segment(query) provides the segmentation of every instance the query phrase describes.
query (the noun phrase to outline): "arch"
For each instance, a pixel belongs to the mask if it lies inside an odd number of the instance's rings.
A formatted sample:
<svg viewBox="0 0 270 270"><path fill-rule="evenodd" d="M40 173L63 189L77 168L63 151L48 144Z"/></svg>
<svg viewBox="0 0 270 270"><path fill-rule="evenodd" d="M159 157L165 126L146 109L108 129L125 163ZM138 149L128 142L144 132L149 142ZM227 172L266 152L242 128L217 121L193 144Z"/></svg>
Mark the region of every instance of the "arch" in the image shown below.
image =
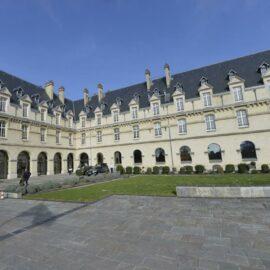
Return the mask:
<svg viewBox="0 0 270 270"><path fill-rule="evenodd" d="M38 175L47 175L47 154L45 152L41 152L38 156L37 161L38 165L37 163L37 169Z"/></svg>
<svg viewBox="0 0 270 270"><path fill-rule="evenodd" d="M222 160L222 156L221 149L220 145L213 143L211 144L209 144L208 149L208 153L209 161Z"/></svg>
<svg viewBox="0 0 270 270"><path fill-rule="evenodd" d="M240 148L242 159L257 159L257 157L255 145L253 142L249 141L245 141L240 144Z"/></svg>
<svg viewBox="0 0 270 270"><path fill-rule="evenodd" d="M118 164L122 164L122 157L121 152L117 151L114 153L114 161L116 165Z"/></svg>
<svg viewBox="0 0 270 270"><path fill-rule="evenodd" d="M187 146L182 146L180 149L180 158L181 162L192 162L191 151L191 149Z"/></svg>
<svg viewBox="0 0 270 270"><path fill-rule="evenodd" d="M136 149L133 153L134 163L140 164L141 162L142 164L142 152L141 151L137 149L137 151Z"/></svg>
<svg viewBox="0 0 270 270"><path fill-rule="evenodd" d="M80 156L80 167L88 166L89 164L89 158L87 154L85 153L81 153Z"/></svg>
<svg viewBox="0 0 270 270"><path fill-rule="evenodd" d="M23 151L19 153L17 160L17 177L20 178L25 170L31 171L30 170L30 157L28 153L29 152Z"/></svg>
<svg viewBox="0 0 270 270"><path fill-rule="evenodd" d="M7 179L8 173L8 156L7 152L6 152L2 150L0 150L0 179Z"/></svg>
<svg viewBox="0 0 270 270"><path fill-rule="evenodd" d="M157 163L160 162L165 162L165 152L163 148L157 148L155 151L155 158Z"/></svg>
<svg viewBox="0 0 270 270"><path fill-rule="evenodd" d="M54 174L61 174L62 170L62 158L60 153L56 153L54 156Z"/></svg>
<svg viewBox="0 0 270 270"><path fill-rule="evenodd" d="M73 154L71 153L69 153L67 157L67 168L68 172L73 172L74 170L74 161Z"/></svg>
<svg viewBox="0 0 270 270"><path fill-rule="evenodd" d="M102 153L98 153L97 156L97 164L101 164L104 163L104 158Z"/></svg>

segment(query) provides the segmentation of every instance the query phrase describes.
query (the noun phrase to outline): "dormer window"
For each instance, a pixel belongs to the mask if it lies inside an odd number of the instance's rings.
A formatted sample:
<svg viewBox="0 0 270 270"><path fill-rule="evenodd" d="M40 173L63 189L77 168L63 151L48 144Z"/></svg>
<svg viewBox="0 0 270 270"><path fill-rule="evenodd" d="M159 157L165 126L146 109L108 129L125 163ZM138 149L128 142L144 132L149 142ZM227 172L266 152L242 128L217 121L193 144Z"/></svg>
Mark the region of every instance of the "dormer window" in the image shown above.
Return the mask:
<svg viewBox="0 0 270 270"><path fill-rule="evenodd" d="M41 109L41 120L42 122L46 121L46 116L47 110L45 109Z"/></svg>
<svg viewBox="0 0 270 270"><path fill-rule="evenodd" d="M3 86L3 83L0 79L0 90Z"/></svg>
<svg viewBox="0 0 270 270"><path fill-rule="evenodd" d="M7 110L7 98L1 97L0 98L0 112L6 112Z"/></svg>
<svg viewBox="0 0 270 270"><path fill-rule="evenodd" d="M52 109L54 107L54 103L53 100L51 100L47 102L49 108Z"/></svg>
<svg viewBox="0 0 270 270"><path fill-rule="evenodd" d="M181 98L176 98L175 100L176 104L176 108L178 112L185 110L184 109L184 101L183 97L179 97Z"/></svg>
<svg viewBox="0 0 270 270"><path fill-rule="evenodd" d="M205 107L209 107L212 106L211 93L209 92L205 93L202 94L203 102Z"/></svg>
<svg viewBox="0 0 270 270"><path fill-rule="evenodd" d="M234 87L233 90L235 102L239 102L243 101L243 94L242 87L240 86L236 87Z"/></svg>
<svg viewBox="0 0 270 270"><path fill-rule="evenodd" d="M138 117L138 108L139 107L135 106L130 108L131 112L131 118L133 119L137 119Z"/></svg>
<svg viewBox="0 0 270 270"><path fill-rule="evenodd" d="M83 117L81 119L81 127L84 128L85 128L86 124L86 119L87 118Z"/></svg>
<svg viewBox="0 0 270 270"><path fill-rule="evenodd" d="M134 101L138 103L139 101L140 96L139 96L136 92L133 96Z"/></svg>
<svg viewBox="0 0 270 270"><path fill-rule="evenodd" d="M68 127L71 128L72 128L73 124L73 119L74 118L70 117L68 119ZM85 123L84 124L85 126Z"/></svg>
<svg viewBox="0 0 270 270"><path fill-rule="evenodd" d="M102 117L101 114L97 114L96 117L96 123L97 125L101 125L101 121Z"/></svg>
<svg viewBox="0 0 270 270"><path fill-rule="evenodd" d="M105 103L101 103L100 105L100 109L103 111L105 109L106 105Z"/></svg>
<svg viewBox="0 0 270 270"><path fill-rule="evenodd" d="M61 115L62 114L58 113L56 115L56 125L60 125L61 119Z"/></svg>
<svg viewBox="0 0 270 270"><path fill-rule="evenodd" d="M60 108L62 112L65 112L66 105L61 105Z"/></svg>
<svg viewBox="0 0 270 270"><path fill-rule="evenodd" d="M92 109L92 107L91 106L87 104L84 108L84 110L88 115Z"/></svg>
<svg viewBox="0 0 270 270"><path fill-rule="evenodd" d="M112 112L113 116L113 121L114 123L119 121L119 111L117 110Z"/></svg>
<svg viewBox="0 0 270 270"><path fill-rule="evenodd" d="M29 104L23 103L22 110L22 116L24 117L28 117L29 115Z"/></svg>
<svg viewBox="0 0 270 270"><path fill-rule="evenodd" d="M153 114L156 116L160 114L160 112L159 103L157 102L153 102L155 103L152 103Z"/></svg>

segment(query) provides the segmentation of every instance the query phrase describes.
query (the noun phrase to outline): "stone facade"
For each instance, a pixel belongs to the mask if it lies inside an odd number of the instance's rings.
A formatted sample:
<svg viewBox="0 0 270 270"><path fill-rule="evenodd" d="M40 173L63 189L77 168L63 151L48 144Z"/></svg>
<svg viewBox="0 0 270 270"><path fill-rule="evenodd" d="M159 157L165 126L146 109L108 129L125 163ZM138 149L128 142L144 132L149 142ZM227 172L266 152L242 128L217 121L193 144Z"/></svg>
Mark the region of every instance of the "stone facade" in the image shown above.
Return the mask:
<svg viewBox="0 0 270 270"><path fill-rule="evenodd" d="M267 51L269 58L257 66L252 67L256 75L260 80L252 85L246 83L249 79L242 76L232 69L223 74L226 81L226 89L217 91L215 87L202 71L201 79L197 81L197 94L191 98L181 81L175 81L176 76L171 76L169 66L165 65L164 89L160 87L155 87L155 81L151 82L150 71L146 70L145 92L148 99L142 107L142 94L125 97L116 95L117 91L105 92L102 85L98 84L98 96L90 96L87 89L84 89L84 98L80 101L72 102L64 98L64 87L60 87L58 96L53 94L53 82L48 82L44 88L37 89L46 97L37 101L35 95L30 95L25 88L22 94L18 93L18 89L11 89L0 76L1 87L0 92L0 153L0 169L2 173L2 178L13 178L20 174L22 169L29 166L32 175L65 173L70 169L74 170L82 164L94 165L98 163L106 163L112 166L119 164L125 166L139 166L144 169L155 166L167 166L178 169L183 166L202 164L209 170L215 165L238 164L238 163L255 161L257 166L270 163L270 146L269 142L270 128L270 69L266 61L270 61L270 53ZM57 99L53 107L50 103ZM88 110L93 111L90 115ZM82 104L80 108L77 103Z"/></svg>

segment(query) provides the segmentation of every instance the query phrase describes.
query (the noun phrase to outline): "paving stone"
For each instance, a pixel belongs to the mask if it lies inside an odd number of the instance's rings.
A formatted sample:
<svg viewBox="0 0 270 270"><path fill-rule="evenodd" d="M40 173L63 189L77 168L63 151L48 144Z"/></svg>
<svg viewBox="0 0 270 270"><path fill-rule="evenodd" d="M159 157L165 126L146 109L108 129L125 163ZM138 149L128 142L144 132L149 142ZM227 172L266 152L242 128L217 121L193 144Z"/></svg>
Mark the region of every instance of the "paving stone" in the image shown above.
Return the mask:
<svg viewBox="0 0 270 270"><path fill-rule="evenodd" d="M253 269L263 270L270 269L270 199L218 199L184 198L143 197L133 196L114 196L93 204L62 203L20 200L6 200L0 201L1 218L0 223L0 269L32 269L51 270L55 269L120 270L124 269L143 270L173 269L178 270L221 270L226 269L248 270Z"/></svg>

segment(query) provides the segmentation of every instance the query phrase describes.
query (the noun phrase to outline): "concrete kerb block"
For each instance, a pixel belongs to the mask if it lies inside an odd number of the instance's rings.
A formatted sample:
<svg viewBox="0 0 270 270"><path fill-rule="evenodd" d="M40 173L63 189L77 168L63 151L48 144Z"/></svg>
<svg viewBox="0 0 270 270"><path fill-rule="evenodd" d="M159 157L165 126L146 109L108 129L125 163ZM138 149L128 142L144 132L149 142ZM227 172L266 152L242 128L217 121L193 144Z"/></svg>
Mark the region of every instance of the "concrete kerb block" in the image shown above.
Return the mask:
<svg viewBox="0 0 270 270"><path fill-rule="evenodd" d="M183 187L179 186L177 187L176 188L176 192L178 197L189 197L214 198L257 198L270 197L270 186L268 187Z"/></svg>

